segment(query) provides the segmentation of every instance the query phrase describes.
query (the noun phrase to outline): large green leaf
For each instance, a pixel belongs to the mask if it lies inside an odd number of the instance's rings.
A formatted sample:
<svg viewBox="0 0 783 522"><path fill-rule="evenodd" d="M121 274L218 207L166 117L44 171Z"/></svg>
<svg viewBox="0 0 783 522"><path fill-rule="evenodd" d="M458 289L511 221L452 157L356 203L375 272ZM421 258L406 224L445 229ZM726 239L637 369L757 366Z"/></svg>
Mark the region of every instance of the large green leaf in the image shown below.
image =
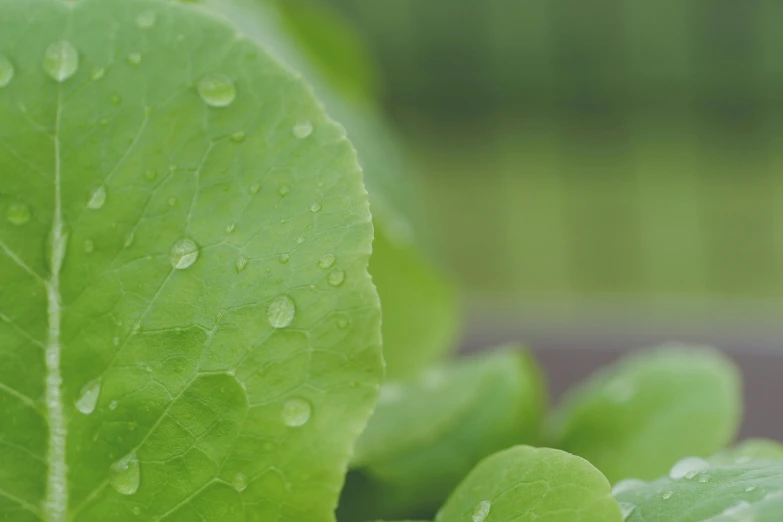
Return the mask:
<svg viewBox="0 0 783 522"><path fill-rule="evenodd" d="M540 369L530 355L517 349L507 348L494 353L458 360L426 371L418 379L402 382L387 382L382 388L380 401L368 426L356 446L353 464L359 471L350 475L340 503L339 518L345 522L375 518L397 518L412 515L424 517L433 514L476 463L486 456L515 444L537 442L545 399Z"/></svg>
<svg viewBox="0 0 783 522"><path fill-rule="evenodd" d="M635 354L600 372L570 391L555 413L551 426L553 445L588 459L613 481L629 477L651 479L661 475L677 460L689 455L708 456L726 445L735 435L741 416L741 385L739 372L733 363L715 350L699 347L668 346L657 350Z"/></svg>
<svg viewBox="0 0 783 522"><path fill-rule="evenodd" d="M588 462L579 457L554 449L517 446L485 458L463 481L436 516L436 522L620 522L622 518L619 506L612 496L609 484L605 477Z"/></svg>
<svg viewBox="0 0 783 522"><path fill-rule="evenodd" d="M614 492L620 504L627 522L780 522L783 505L783 464L779 461L748 461L741 458L731 463L720 463L689 457L675 464L670 471L668 476L646 483L636 480L624 480L615 485Z"/></svg>
<svg viewBox="0 0 783 522"><path fill-rule="evenodd" d="M228 22L198 8L152 1L106 1L10 0L0 4L0 410L0 519L27 522L156 520L175 521L330 521L353 443L369 415L381 376L379 303L367 273L373 227L356 157L341 128L331 122L303 83Z"/></svg>
<svg viewBox="0 0 783 522"><path fill-rule="evenodd" d="M285 17L267 0L201 0L205 5L231 18L250 35L304 76L332 116L345 126L349 137L356 146L371 199L376 235L370 271L378 288L384 312L383 327L384 350L388 377L397 378L415 375L428 365L437 361L455 345L458 311L454 290L421 251L427 242L418 184L412 166L394 134L367 96L357 96L356 92L365 92L363 77L367 75L364 56L358 51L365 45L343 29L344 24L319 2L300 0L284 7ZM358 74L359 78L345 78L340 72L346 62L350 64L342 74ZM336 46L324 45L324 41L339 42Z"/></svg>

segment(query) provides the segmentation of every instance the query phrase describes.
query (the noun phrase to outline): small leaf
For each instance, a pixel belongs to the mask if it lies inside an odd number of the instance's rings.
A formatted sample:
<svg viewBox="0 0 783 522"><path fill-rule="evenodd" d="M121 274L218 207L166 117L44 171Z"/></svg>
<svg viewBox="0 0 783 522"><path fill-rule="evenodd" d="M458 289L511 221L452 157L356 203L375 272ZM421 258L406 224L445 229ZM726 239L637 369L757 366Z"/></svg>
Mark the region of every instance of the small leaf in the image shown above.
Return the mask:
<svg viewBox="0 0 783 522"><path fill-rule="evenodd" d="M462 482L438 513L435 522L568 522L622 522L622 516L619 506L612 496L609 484L605 477L588 462L581 458L555 449L517 446L488 457L479 463Z"/></svg>
<svg viewBox="0 0 783 522"><path fill-rule="evenodd" d="M687 456L707 457L728 443L736 434L741 414L741 386L739 372L732 362L713 349L669 346L656 350L635 354L599 372L570 391L553 416L550 427L553 445L586 458L614 481L629 477L651 479L663 474L678 460Z"/></svg>
<svg viewBox="0 0 783 522"><path fill-rule="evenodd" d="M779 522L783 500L783 461L755 461L727 464L714 464L711 458L709 465L673 479L668 476L646 483L639 483L616 494L616 498L627 514L626 522Z"/></svg>
<svg viewBox="0 0 783 522"><path fill-rule="evenodd" d="M539 368L529 354L509 348L492 353L463 359L425 371L416 379L401 382L391 381L383 386L375 413L355 449L353 467L359 470L350 476L341 501L340 521L365 520L376 517L426 516L435 512L458 483L480 459L515 444L537 442L545 395Z"/></svg>

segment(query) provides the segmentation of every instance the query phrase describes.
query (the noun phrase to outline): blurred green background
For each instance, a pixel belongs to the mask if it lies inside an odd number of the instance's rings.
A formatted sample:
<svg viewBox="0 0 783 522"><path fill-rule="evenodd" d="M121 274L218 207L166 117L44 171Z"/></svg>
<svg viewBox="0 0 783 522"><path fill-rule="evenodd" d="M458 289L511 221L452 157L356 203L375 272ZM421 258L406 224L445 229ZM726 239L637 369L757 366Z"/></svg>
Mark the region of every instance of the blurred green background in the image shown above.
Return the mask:
<svg viewBox="0 0 783 522"><path fill-rule="evenodd" d="M321 0L337 8L362 35L381 72L372 85L417 160L432 242L438 261L458 283L474 316L566 316L617 312L677 320L729 318L767 323L776 329L783 290L783 12L780 0L480 0Z"/></svg>

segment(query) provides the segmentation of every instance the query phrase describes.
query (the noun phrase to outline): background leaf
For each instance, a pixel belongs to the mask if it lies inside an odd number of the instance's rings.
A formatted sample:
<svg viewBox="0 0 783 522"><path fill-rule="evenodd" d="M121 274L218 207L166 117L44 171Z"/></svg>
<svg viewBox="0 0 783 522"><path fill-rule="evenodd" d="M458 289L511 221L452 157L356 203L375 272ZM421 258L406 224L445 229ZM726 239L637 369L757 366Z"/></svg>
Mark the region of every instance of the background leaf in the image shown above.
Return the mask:
<svg viewBox="0 0 783 522"><path fill-rule="evenodd" d="M352 445L370 412L381 376L379 303L367 272L373 227L356 157L341 128L330 121L305 85L230 24L206 11L173 3L33 0L4 2L0 8L0 51L14 67L14 76L0 91L0 207L0 376L0 518L17 521L202 520L229 522L239 520L330 521Z"/></svg>
<svg viewBox="0 0 783 522"><path fill-rule="evenodd" d="M371 200L376 236L370 270L380 295L384 314L383 326L384 352L389 378L398 378L415 375L454 348L458 325L458 311L455 292L450 283L436 270L426 254L428 222L422 215L421 191L412 165L395 135L368 96L359 93L371 91L371 69L362 50L366 47L352 32L344 30L345 23L320 2L301 1L279 3L285 16L268 0L204 0L203 4L230 18L241 28L304 76L331 115L344 125L359 154ZM325 46L323 41L342 42L336 46ZM355 78L344 78L342 74L357 74Z"/></svg>
<svg viewBox="0 0 783 522"><path fill-rule="evenodd" d="M348 477L337 516L343 522L410 516L427 517L433 515L456 486L480 459L515 444L537 442L545 401L545 392L539 367L530 354L508 347L497 352L454 361L428 370L414 380L386 383L372 419L356 446L352 467L359 469Z"/></svg>
<svg viewBox="0 0 783 522"><path fill-rule="evenodd" d="M615 493L628 522L735 522L739 521L774 522L780 519L780 510L783 500L783 465L775 461L756 461L722 464L704 461L698 467L692 463L697 459L689 459L684 466L680 463L671 469L670 475L648 483L626 482L615 485Z"/></svg>
<svg viewBox="0 0 783 522"><path fill-rule="evenodd" d="M612 498L608 481L599 471L582 458L554 449L517 446L488 457L477 465L451 496L436 518L436 522L562 522L620 522L622 518L617 502Z"/></svg>
<svg viewBox="0 0 783 522"><path fill-rule="evenodd" d="M651 351L634 354L599 372L583 383L571 389L555 412L550 425L553 445L588 459L612 481L629 477L652 479L665 473L675 461L689 455L708 457L732 440L738 428L741 416L741 385L739 372L732 362L715 350L701 347L688 347L672 345Z"/></svg>

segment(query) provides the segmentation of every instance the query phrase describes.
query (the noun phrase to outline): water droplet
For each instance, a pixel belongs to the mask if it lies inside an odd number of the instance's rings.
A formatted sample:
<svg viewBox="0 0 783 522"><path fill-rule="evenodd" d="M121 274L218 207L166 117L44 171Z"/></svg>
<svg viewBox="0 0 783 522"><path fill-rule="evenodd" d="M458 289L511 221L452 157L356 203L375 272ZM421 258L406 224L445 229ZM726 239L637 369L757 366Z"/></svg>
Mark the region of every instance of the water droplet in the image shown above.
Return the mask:
<svg viewBox="0 0 783 522"><path fill-rule="evenodd" d="M147 180L152 181L157 178L157 173L155 170L149 169L150 170L146 170L144 175Z"/></svg>
<svg viewBox="0 0 783 522"><path fill-rule="evenodd" d="M273 300L268 306L267 311L267 317L270 325L275 328L280 329L289 326L293 320L296 312L295 305L291 298L286 295L281 295Z"/></svg>
<svg viewBox="0 0 783 522"><path fill-rule="evenodd" d="M108 406L111 411L113 411L117 409L118 405L118 401L116 400L112 400Z"/></svg>
<svg viewBox="0 0 783 522"><path fill-rule="evenodd" d="M126 58L127 62L131 65L136 66L140 65L142 62L142 57L141 53L137 52L133 52L128 54Z"/></svg>
<svg viewBox="0 0 783 522"><path fill-rule="evenodd" d="M744 491L748 493L755 491L758 488L755 486L748 486Z"/></svg>
<svg viewBox="0 0 783 522"><path fill-rule="evenodd" d="M132 511L135 515L139 515L141 512L141 508L138 506L134 506Z"/></svg>
<svg viewBox="0 0 783 522"><path fill-rule="evenodd" d="M6 210L5 217L11 224L19 226L23 225L30 221L31 217L31 212L29 206L23 203L11 203Z"/></svg>
<svg viewBox="0 0 783 522"><path fill-rule="evenodd" d="M284 184L280 186L278 190L278 194L283 197L287 195L290 191L290 187Z"/></svg>
<svg viewBox="0 0 783 522"><path fill-rule="evenodd" d="M123 245L126 248L132 245L133 242L135 238L135 232L131 232L126 235Z"/></svg>
<svg viewBox="0 0 783 522"><path fill-rule="evenodd" d="M106 200L107 195L106 190L104 186L100 186L92 192L90 199L87 205L89 209L96 210L102 208Z"/></svg>
<svg viewBox="0 0 783 522"><path fill-rule="evenodd" d="M116 106L120 105L122 102L122 97L117 93L115 93L110 96L110 103Z"/></svg>
<svg viewBox="0 0 783 522"><path fill-rule="evenodd" d="M702 483L706 483L710 481L711 480L711 476L709 474L703 473L704 474L700 474L697 480L698 482Z"/></svg>
<svg viewBox="0 0 783 522"><path fill-rule="evenodd" d="M347 328L350 323L350 321L346 318L339 318L337 322L338 328L343 329Z"/></svg>
<svg viewBox="0 0 783 522"><path fill-rule="evenodd" d="M156 22L156 13L153 11L144 11L138 15L136 19L136 23L139 28L146 29L150 28L154 26Z"/></svg>
<svg viewBox="0 0 783 522"><path fill-rule="evenodd" d="M298 244L302 244L304 241L304 237L300 236L296 238L296 243Z"/></svg>
<svg viewBox="0 0 783 522"><path fill-rule="evenodd" d="M234 478L232 484L236 491L240 492L244 491L247 487L247 476L242 473L237 473Z"/></svg>
<svg viewBox="0 0 783 522"><path fill-rule="evenodd" d="M723 516L728 516L740 514L744 511L751 507L751 505L748 501L740 500L735 504L726 508L722 513Z"/></svg>
<svg viewBox="0 0 783 522"><path fill-rule="evenodd" d="M472 516L472 522L484 522L489 514L491 510L492 505L490 501L485 500L478 503L474 509Z"/></svg>
<svg viewBox="0 0 783 522"><path fill-rule="evenodd" d="M236 226L235 223L230 223L232 224L227 225L225 229L226 233L230 234L231 233L234 231Z"/></svg>
<svg viewBox="0 0 783 522"><path fill-rule="evenodd" d="M177 198L175 197L170 197L167 201L168 205L171 206L175 206L177 202Z"/></svg>
<svg viewBox="0 0 783 522"><path fill-rule="evenodd" d="M256 183L254 184L252 184L249 188L249 193L252 195L254 195L258 193L260 189L260 185Z"/></svg>
<svg viewBox="0 0 783 522"><path fill-rule="evenodd" d="M291 427L300 427L307 423L310 419L312 411L310 403L303 399L299 398L288 399L283 405L282 410L282 417L284 425Z"/></svg>
<svg viewBox="0 0 783 522"><path fill-rule="evenodd" d="M287 264L290 260L290 255L286 253L284 253L279 256L279 263L282 264Z"/></svg>
<svg viewBox="0 0 783 522"><path fill-rule="evenodd" d="M90 77L92 81L97 81L101 79L105 76L106 70L103 68L98 67L100 68L95 68L91 73Z"/></svg>
<svg viewBox="0 0 783 522"><path fill-rule="evenodd" d="M329 284L336 287L342 285L345 279L345 272L341 270L335 270L329 274L327 279Z"/></svg>
<svg viewBox="0 0 783 522"><path fill-rule="evenodd" d="M225 107L231 104L236 98L236 89L233 81L225 75L218 73L214 73L203 76L199 81L197 85L197 91L204 102L208 105L214 107Z"/></svg>
<svg viewBox="0 0 783 522"><path fill-rule="evenodd" d="M620 507L623 518L622 520L625 521L630 517L632 513L636 510L637 506L631 503L625 502L619 502L619 507Z"/></svg>
<svg viewBox="0 0 783 522"><path fill-rule="evenodd" d="M84 385L80 391L80 395L75 402L75 406L80 413L87 415L91 414L95 409L101 390L101 379L99 378L91 381Z"/></svg>
<svg viewBox="0 0 783 522"><path fill-rule="evenodd" d="M170 253L170 261L173 268L180 270L187 269L195 263L199 256L199 249L195 242L187 238L183 238L176 242L172 247Z"/></svg>
<svg viewBox="0 0 783 522"><path fill-rule="evenodd" d="M678 480L687 477L688 474L693 473L690 478L700 471L709 468L710 464L703 459L696 457L687 457L680 460L673 465L669 472L669 478L672 480Z"/></svg>
<svg viewBox="0 0 783 522"><path fill-rule="evenodd" d="M111 465L110 470L111 472L109 480L112 487L119 493L125 495L132 495L137 492L140 482L140 466L134 450L130 454Z"/></svg>
<svg viewBox="0 0 783 522"><path fill-rule="evenodd" d="M320 258L318 263L319 267L323 269L327 269L333 266L336 260L336 256L332 254L326 254Z"/></svg>
<svg viewBox="0 0 783 522"><path fill-rule="evenodd" d="M231 133L230 137L231 141L235 143L242 143L245 141L246 137L245 133L241 131Z"/></svg>
<svg viewBox="0 0 783 522"><path fill-rule="evenodd" d="M321 204L316 202L311 205L310 210L311 212L316 213L320 212L322 208L322 206Z"/></svg>
<svg viewBox="0 0 783 522"><path fill-rule="evenodd" d="M242 255L240 255L236 260L235 264L235 268L237 272L237 273L241 273L245 268L248 262L248 260Z"/></svg>
<svg viewBox="0 0 783 522"><path fill-rule="evenodd" d="M668 491L664 493L663 492L662 498L663 500L667 500L671 498L673 496L673 492L669 491Z"/></svg>
<svg viewBox="0 0 783 522"><path fill-rule="evenodd" d="M309 120L305 120L295 124L292 130L293 136L299 139L303 139L306 138L312 134L313 128L312 124Z"/></svg>
<svg viewBox="0 0 783 522"><path fill-rule="evenodd" d="M646 483L639 479L630 478L618 481L612 488L612 495L616 496L622 493L644 486Z"/></svg>
<svg viewBox="0 0 783 522"><path fill-rule="evenodd" d="M89 253L93 252L94 248L94 243L93 241L88 239L84 241L83 245L84 247L84 252Z"/></svg>
<svg viewBox="0 0 783 522"><path fill-rule="evenodd" d="M318 181L317 183L317 187L319 188L323 188L325 184L323 181Z"/></svg>
<svg viewBox="0 0 783 522"><path fill-rule="evenodd" d="M59 82L63 82L73 76L78 69L79 61L78 53L71 43L62 39L61 41L50 44L45 51L43 66L44 70L50 77Z"/></svg>
<svg viewBox="0 0 783 522"><path fill-rule="evenodd" d="M0 88L6 87L12 80L14 76L15 72L13 65L8 58L4 55L0 54Z"/></svg>

